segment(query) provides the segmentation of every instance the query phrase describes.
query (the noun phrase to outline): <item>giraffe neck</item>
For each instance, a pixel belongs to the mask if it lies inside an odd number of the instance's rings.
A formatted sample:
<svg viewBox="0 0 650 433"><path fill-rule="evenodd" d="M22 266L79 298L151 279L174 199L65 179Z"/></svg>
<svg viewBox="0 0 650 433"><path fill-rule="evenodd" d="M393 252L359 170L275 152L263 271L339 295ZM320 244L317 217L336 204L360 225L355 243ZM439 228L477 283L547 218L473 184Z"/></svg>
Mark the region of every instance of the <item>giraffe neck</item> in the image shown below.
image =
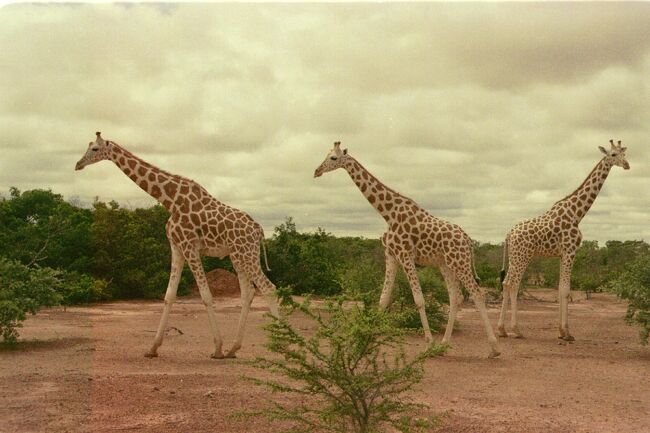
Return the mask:
<svg viewBox="0 0 650 433"><path fill-rule="evenodd" d="M114 142L110 141L109 146L108 159L114 162L124 173L128 177L137 185L164 206L168 211L172 212L179 189L180 182L183 178L160 169L138 157Z"/></svg>
<svg viewBox="0 0 650 433"><path fill-rule="evenodd" d="M395 207L396 203L411 203L412 201L386 186L375 177L357 161L349 155L344 165L344 167L353 181L368 201L389 224L394 217L396 213Z"/></svg>
<svg viewBox="0 0 650 433"><path fill-rule="evenodd" d="M559 202L568 203L575 206L575 219L579 223L589 210L601 190L606 179L613 165L604 157L594 168L578 188L572 193Z"/></svg>

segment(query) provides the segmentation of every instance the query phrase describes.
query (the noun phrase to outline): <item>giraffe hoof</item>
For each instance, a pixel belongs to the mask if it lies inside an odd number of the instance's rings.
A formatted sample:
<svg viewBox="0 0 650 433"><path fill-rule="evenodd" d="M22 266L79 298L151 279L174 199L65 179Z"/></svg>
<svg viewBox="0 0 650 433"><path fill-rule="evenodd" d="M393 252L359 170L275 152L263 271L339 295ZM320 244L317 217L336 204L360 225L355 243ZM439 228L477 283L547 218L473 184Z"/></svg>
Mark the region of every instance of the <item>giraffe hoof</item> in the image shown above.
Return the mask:
<svg viewBox="0 0 650 433"><path fill-rule="evenodd" d="M488 356L489 359L495 358L500 356L501 352L498 351L494 349L493 348Z"/></svg>
<svg viewBox="0 0 650 433"><path fill-rule="evenodd" d="M216 359L223 359L225 358L222 352L216 352L211 355L211 358Z"/></svg>
<svg viewBox="0 0 650 433"><path fill-rule="evenodd" d="M572 342L576 340L575 339L572 335L567 334L566 336L562 337L562 339L568 342Z"/></svg>
<svg viewBox="0 0 650 433"><path fill-rule="evenodd" d="M506 338L509 336L504 328L499 328L498 331L498 336L501 337Z"/></svg>
<svg viewBox="0 0 650 433"><path fill-rule="evenodd" d="M232 351L230 351L225 354L224 358L230 358L230 359L238 357L236 355L236 352Z"/></svg>
<svg viewBox="0 0 650 433"><path fill-rule="evenodd" d="M517 339L525 338L524 337L524 335L518 330L520 329L514 328L512 331L513 337Z"/></svg>
<svg viewBox="0 0 650 433"><path fill-rule="evenodd" d="M150 351L146 353L145 352L144 357L149 358L153 358L158 357L158 356L157 352L151 351Z"/></svg>

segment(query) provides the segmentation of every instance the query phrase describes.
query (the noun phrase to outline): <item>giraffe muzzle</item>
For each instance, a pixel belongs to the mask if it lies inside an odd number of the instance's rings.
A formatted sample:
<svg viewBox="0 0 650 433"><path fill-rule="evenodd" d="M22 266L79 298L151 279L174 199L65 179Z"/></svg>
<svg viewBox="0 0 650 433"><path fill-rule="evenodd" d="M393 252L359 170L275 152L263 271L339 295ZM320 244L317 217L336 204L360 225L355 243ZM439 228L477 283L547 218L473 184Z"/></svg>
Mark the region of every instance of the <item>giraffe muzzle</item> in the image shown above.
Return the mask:
<svg viewBox="0 0 650 433"><path fill-rule="evenodd" d="M81 160L77 162L75 166L75 171L77 171L81 170L86 166L84 166L82 161Z"/></svg>

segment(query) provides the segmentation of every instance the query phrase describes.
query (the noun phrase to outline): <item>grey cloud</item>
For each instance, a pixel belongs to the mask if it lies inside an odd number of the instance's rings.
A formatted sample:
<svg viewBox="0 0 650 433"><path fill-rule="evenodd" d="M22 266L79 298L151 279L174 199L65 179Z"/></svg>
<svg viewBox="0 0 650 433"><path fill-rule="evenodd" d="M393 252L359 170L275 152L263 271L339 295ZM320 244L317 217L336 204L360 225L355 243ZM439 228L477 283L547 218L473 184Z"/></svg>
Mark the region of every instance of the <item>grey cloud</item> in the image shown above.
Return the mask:
<svg viewBox="0 0 650 433"><path fill-rule="evenodd" d="M646 35L650 22L650 5L643 3L605 4L409 3L405 4L181 4L168 7L145 5L13 5L0 9L0 126L3 157L0 163L0 189L46 187L86 202L115 199L130 206L146 206L155 202L108 162L95 165L75 174L72 168L98 130L155 165L197 180L221 200L247 211L265 225L267 234L287 216L294 216L300 229L320 227L337 234L379 237L386 226L342 170L314 180L311 175L336 140L341 140L353 156L389 186L410 197L437 216L461 224L474 239L497 242L519 220L536 216L576 188L600 158L597 146L621 138L628 147L631 171L614 168L599 198L581 226L586 239L634 239L650 237L646 219L650 208L644 194L650 174L647 140L650 135L650 40Z"/></svg>

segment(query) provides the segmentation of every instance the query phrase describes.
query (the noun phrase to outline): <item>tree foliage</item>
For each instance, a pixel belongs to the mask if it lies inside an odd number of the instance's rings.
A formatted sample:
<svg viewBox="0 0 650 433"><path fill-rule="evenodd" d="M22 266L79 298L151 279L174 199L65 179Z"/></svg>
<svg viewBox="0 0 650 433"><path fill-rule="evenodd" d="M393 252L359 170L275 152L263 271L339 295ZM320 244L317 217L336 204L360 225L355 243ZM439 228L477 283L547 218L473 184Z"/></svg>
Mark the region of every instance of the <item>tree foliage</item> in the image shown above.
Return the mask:
<svg viewBox="0 0 650 433"><path fill-rule="evenodd" d="M404 335L391 316L367 304L345 304L340 300L325 302L325 311L321 312L312 307L308 300L302 303L292 303L289 317L298 310L318 326L312 336L306 336L295 330L287 317L276 319L264 328L270 333L266 347L276 356L255 359L253 366L274 374L272 379L250 379L256 383L267 387L273 392L299 396L300 402L294 406L275 403L270 408L247 415L263 414L274 420L289 420L293 425L289 432L354 432L365 433L385 431L386 427L403 432L415 432L431 426L432 418L414 416L414 412L422 413L426 406L413 402L408 392L422 379L424 360L444 352L445 346L434 345L412 359L407 359L403 347Z"/></svg>
<svg viewBox="0 0 650 433"><path fill-rule="evenodd" d="M620 275L610 284L610 289L620 297L629 301L626 318L631 323L635 323L641 326L640 335L640 340L643 345L647 345L650 333L650 253L645 252L634 259L626 265Z"/></svg>
<svg viewBox="0 0 650 433"><path fill-rule="evenodd" d="M38 189L22 192L12 187L9 200L0 200L0 256L20 261L25 264L87 272L92 255L89 230L93 217L91 210L76 207L64 201L61 195L52 193L51 191Z"/></svg>
<svg viewBox="0 0 650 433"><path fill-rule="evenodd" d="M0 333L5 343L15 343L18 336L17 328L21 326L20 322L24 321L27 313L36 314L41 307L56 305L60 302L61 296L58 290L61 285L60 272L47 268L41 268L31 269L16 261L0 258Z"/></svg>
<svg viewBox="0 0 650 433"><path fill-rule="evenodd" d="M166 236L165 225L170 215L160 204L147 209L129 210L121 207L115 202L106 203L96 202L94 206L94 216L90 231L91 242L94 253L92 258L91 273L96 277L110 282L110 291L113 297L122 299L127 298L153 298L161 296L166 288L170 272L171 248ZM191 277L187 270L181 278L180 293L187 287Z"/></svg>

